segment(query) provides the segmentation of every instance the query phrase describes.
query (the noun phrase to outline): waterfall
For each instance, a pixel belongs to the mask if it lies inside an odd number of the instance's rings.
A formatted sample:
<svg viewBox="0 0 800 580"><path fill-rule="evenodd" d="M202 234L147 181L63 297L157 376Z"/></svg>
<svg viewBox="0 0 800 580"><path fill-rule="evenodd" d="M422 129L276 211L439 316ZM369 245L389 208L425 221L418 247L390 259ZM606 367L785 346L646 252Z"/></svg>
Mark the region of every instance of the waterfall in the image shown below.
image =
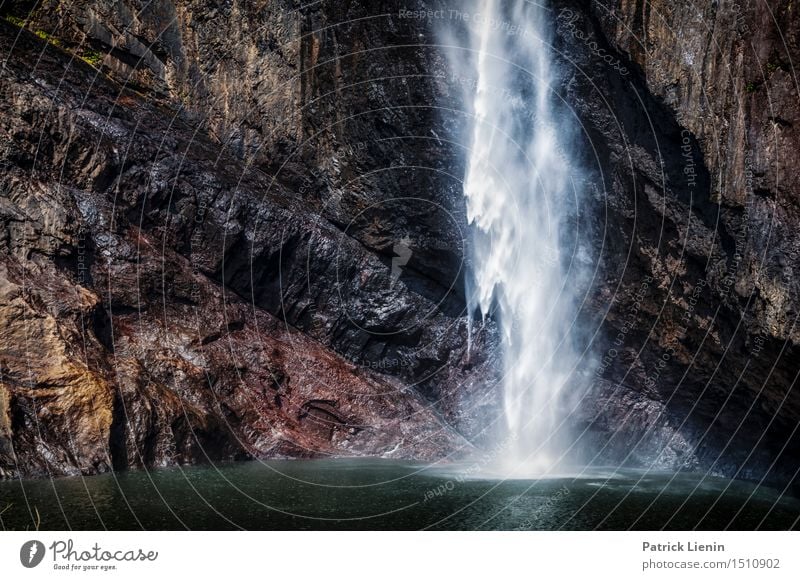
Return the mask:
<svg viewBox="0 0 800 580"><path fill-rule="evenodd" d="M547 473L564 464L565 451L571 442L565 420L569 414L565 394L576 386L572 375L579 357L569 339L574 316L574 290L569 285L564 265L571 257L561 245L570 201L577 192L573 179L576 169L567 152L568 119L557 113L551 85L554 79L548 29L553 19L546 8L525 0L479 0L461 21L468 22L469 50L453 51L450 62L460 74L472 79L466 99L472 114L464 189L468 218L472 231L472 270L467 292L471 311L485 317L492 311L502 328L504 368L503 389L505 428L502 456L505 470L510 476L528 476Z"/></svg>

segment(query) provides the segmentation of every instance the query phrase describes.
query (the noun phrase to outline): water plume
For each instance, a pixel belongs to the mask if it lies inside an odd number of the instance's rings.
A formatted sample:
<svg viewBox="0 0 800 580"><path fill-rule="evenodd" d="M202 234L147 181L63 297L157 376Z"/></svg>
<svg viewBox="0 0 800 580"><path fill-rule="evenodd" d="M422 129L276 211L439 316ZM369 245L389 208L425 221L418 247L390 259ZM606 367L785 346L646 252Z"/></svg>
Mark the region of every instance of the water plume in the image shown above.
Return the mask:
<svg viewBox="0 0 800 580"><path fill-rule="evenodd" d="M472 80L466 99L472 114L464 189L468 220L472 227L472 270L467 290L470 312L477 316L495 315L502 329L504 367L503 390L505 427L503 435L502 469L510 476L523 477L541 475L564 467L571 440L566 419L569 413L566 394L578 385L573 376L579 358L570 336L575 307L574 292L564 268L566 254L562 243L571 201L575 198L576 163L572 161L567 142L569 119L557 110L552 86L555 81L549 32L554 18L547 8L525 0L483 0L472 4L472 12L460 20L467 23L468 49L451 51L452 69Z"/></svg>

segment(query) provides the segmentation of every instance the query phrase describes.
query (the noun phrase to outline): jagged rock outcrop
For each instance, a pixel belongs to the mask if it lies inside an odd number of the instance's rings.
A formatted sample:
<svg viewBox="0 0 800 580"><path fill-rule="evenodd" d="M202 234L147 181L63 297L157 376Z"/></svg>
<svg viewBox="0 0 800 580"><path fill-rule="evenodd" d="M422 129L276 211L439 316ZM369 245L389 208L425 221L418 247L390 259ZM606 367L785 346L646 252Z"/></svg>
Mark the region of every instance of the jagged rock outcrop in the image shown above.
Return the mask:
<svg viewBox="0 0 800 580"><path fill-rule="evenodd" d="M427 236L452 236L454 229L438 230L430 223L441 218L434 203L409 207L404 220L416 220L399 236L368 207L369 196L349 188L341 191L347 212L326 217L319 199L332 194L331 179L313 160L334 153L320 149L281 172L263 159L223 145L175 101L165 71L146 59L135 90L123 87L126 57L113 51L104 73L75 56L88 54L66 34L41 39L11 23L2 22L2 54L10 56L2 73L0 128L4 134L3 211L4 232L2 325L3 473L28 475L88 473L133 465L154 465L256 456L379 455L394 457L436 458L465 452L471 446L440 415L454 416L458 408L411 384L457 379L458 364L431 380L444 366L465 356L465 322L439 303L448 296L441 282L415 270L436 269L445 252L414 251L419 240L408 242L413 255L400 266L392 267L394 241L410 237L415 228ZM284 119L264 108L241 115ZM264 44L266 68L275 50ZM94 31L104 20L93 16L89 20Z"/></svg>

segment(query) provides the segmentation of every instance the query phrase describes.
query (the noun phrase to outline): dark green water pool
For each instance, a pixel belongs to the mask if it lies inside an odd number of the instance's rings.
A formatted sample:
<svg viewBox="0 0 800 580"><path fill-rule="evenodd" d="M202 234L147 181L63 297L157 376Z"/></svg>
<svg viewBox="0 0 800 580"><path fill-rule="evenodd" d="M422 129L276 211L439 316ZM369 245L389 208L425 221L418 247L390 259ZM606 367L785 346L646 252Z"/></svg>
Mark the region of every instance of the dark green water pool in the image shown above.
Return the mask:
<svg viewBox="0 0 800 580"><path fill-rule="evenodd" d="M505 480L482 478L467 465L452 465L445 468L378 460L327 460L323 461L268 461L131 472L85 477L0 482L0 522L4 529L33 529L38 518L42 530L231 529L452 529L553 530L634 529L796 529L800 515L800 501L771 488L695 474L668 474L633 471L597 470L583 474L535 480Z"/></svg>

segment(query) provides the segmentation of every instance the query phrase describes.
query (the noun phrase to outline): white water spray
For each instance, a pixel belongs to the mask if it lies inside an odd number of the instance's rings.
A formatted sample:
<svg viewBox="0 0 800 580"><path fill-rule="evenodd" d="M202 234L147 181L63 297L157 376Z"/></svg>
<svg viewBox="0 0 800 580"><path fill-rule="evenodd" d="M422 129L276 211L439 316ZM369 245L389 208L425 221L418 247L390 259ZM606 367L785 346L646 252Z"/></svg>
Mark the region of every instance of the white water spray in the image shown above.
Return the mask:
<svg viewBox="0 0 800 580"><path fill-rule="evenodd" d="M566 282L561 241L569 199L575 195L571 177L574 168L562 144L565 124L554 113L550 83L553 79L547 29L546 8L525 0L478 0L470 21L473 121L464 190L469 222L473 227L474 265L469 295L471 312L479 310L484 317L496 306L504 337L504 408L507 431L502 448L503 470L510 476L544 475L564 464L564 452L570 441L564 419L567 415L565 394L574 384L571 379L578 357L568 337L573 318L573 292ZM457 66L464 71L463 53Z"/></svg>

